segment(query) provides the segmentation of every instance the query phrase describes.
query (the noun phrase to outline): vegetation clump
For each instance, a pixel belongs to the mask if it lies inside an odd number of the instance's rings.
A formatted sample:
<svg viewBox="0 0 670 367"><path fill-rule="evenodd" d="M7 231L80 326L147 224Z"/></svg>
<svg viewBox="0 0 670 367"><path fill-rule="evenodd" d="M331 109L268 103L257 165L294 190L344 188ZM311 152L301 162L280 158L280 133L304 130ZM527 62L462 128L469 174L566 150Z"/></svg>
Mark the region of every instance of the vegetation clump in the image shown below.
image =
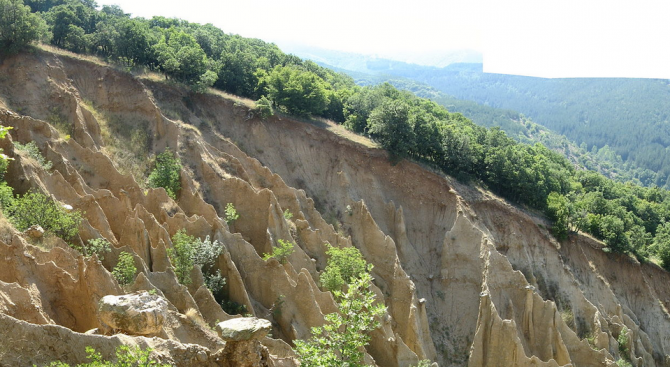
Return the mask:
<svg viewBox="0 0 670 367"><path fill-rule="evenodd" d="M147 367L151 366L156 367L169 367L169 364L162 364L150 357L150 353L153 351L151 348L143 349L139 347L130 347L125 345L121 345L116 348L115 355L115 362L103 359L102 355L93 348L91 347L86 347L87 358L90 362L82 364L78 364L74 367ZM70 367L70 365L63 362L57 361L47 365L50 367Z"/></svg>
<svg viewBox="0 0 670 367"><path fill-rule="evenodd" d="M178 280L182 284L187 285L191 283L190 273L195 263L194 259L196 252L196 238L187 234L185 230L181 229L172 238L173 247L168 249L168 254Z"/></svg>
<svg viewBox="0 0 670 367"><path fill-rule="evenodd" d="M103 238L97 238L95 239L90 239L87 243L82 246L72 246L82 254L87 257L91 256L96 255L99 260L103 262L105 254L111 251L111 245L107 239Z"/></svg>
<svg viewBox="0 0 670 367"><path fill-rule="evenodd" d="M386 306L375 301L375 294L370 288L373 279L370 273L372 265L363 264L364 271L347 278L346 290L334 290L333 294L338 306L338 311L325 316L326 324L322 327L314 327L311 331L312 337L308 340L295 340L296 348L302 366L309 367L337 367L342 366L363 367L364 348L370 341L369 332L381 326L378 318L386 312ZM348 257L356 263L360 262L359 254L352 252L341 252L342 258ZM339 266L333 263L335 257L331 256L328 262L329 269L334 269Z"/></svg>
<svg viewBox="0 0 670 367"><path fill-rule="evenodd" d="M174 155L168 148L165 151L157 155L155 161L155 166L148 179L150 186L156 188L161 187L165 189L169 197L175 200L181 188L180 173L182 167L179 158Z"/></svg>
<svg viewBox="0 0 670 367"><path fill-rule="evenodd" d="M33 42L38 40L47 33L47 27L45 21L37 14L31 13L31 9L20 0L0 0L0 56L11 54L21 50Z"/></svg>
<svg viewBox="0 0 670 367"><path fill-rule="evenodd" d="M274 110L272 106L272 102L265 96L263 96L258 100L256 102L256 110L259 114L262 119L266 119L274 115Z"/></svg>
<svg viewBox="0 0 670 367"><path fill-rule="evenodd" d="M115 278L120 285L124 286L130 284L134 281L137 270L134 264L134 257L129 253L125 251L120 253L118 261L112 272L113 277Z"/></svg>
<svg viewBox="0 0 670 367"><path fill-rule="evenodd" d="M217 241L211 241L208 235L204 240L188 235L184 229L180 230L172 237L173 247L168 250L168 254L173 265L179 282L185 285L191 284L191 272L194 266L199 266L203 274L205 284L210 291L218 298L225 284L225 280L217 266L217 262L220 255L223 251L223 246Z"/></svg>
<svg viewBox="0 0 670 367"><path fill-rule="evenodd" d="M290 242L282 239L278 239L278 246L274 247L271 253L265 253L262 259L266 261L272 258L277 259L281 264L285 264L287 259L294 251L294 245Z"/></svg>
<svg viewBox="0 0 670 367"><path fill-rule="evenodd" d="M37 161L40 165L40 166L46 170L50 170L53 166L52 162L47 160L41 153L35 142L32 141L25 144L21 144L17 142L14 143L15 148L26 153L30 157Z"/></svg>
<svg viewBox="0 0 670 367"><path fill-rule="evenodd" d="M327 249L326 253L329 257L327 265L320 277L321 285L327 290L332 291L341 290L345 284L350 284L354 279L358 278L363 274L369 271L367 263L358 249L354 247L348 247L338 248L326 243Z"/></svg>
<svg viewBox="0 0 670 367"><path fill-rule="evenodd" d="M235 220L239 219L239 215L233 203L228 203L226 204L225 213L225 219L228 224L229 224L235 221Z"/></svg>
<svg viewBox="0 0 670 367"><path fill-rule="evenodd" d="M79 234L79 224L82 218L81 212L74 210L68 210L47 196L38 192L30 191L21 197L15 198L10 206L9 213L11 222L18 230L23 231L34 225L39 225L46 231L51 233L67 241L73 240Z"/></svg>

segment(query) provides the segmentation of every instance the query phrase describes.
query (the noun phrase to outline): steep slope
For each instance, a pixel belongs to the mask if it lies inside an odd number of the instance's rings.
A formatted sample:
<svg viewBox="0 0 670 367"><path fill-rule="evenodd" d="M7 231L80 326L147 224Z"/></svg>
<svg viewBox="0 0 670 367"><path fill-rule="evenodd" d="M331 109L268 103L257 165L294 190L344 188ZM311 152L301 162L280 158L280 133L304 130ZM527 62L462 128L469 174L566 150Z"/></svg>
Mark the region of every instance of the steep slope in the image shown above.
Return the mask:
<svg viewBox="0 0 670 367"><path fill-rule="evenodd" d="M368 262L374 263L375 291L389 308L381 329L375 331L367 353L377 366L411 366L426 358L444 366L611 366L620 355L617 339L625 326L629 331L627 349L636 366L670 366L669 274L654 266L600 251L600 244L579 235L560 245L550 236L543 221L518 210L496 198L405 160L393 166L383 151L343 138L329 122L307 123L284 118L258 119L244 104L215 95L199 95L92 63L38 51L8 59L0 68L0 124L15 127L0 145L13 160L6 178L19 194L34 189L50 193L54 198L84 212L81 240L105 236L115 247L102 263L84 259L62 242L49 251L29 244L20 234L5 225L0 240L3 265L0 269L0 337L8 342L0 346L0 365L37 365L56 359L82 363L86 344L108 353L119 343L152 346L163 360L180 365L217 365L222 341L183 314L194 308L209 324L231 317L223 311L202 284L202 277L194 270L195 283L187 288L178 284L165 253L172 235L184 227L191 235L216 239L227 248L218 260L230 300L245 305L249 313L272 320L274 339L263 340L269 351L271 365L297 365L287 343L309 336L309 327L323 323L323 315L336 310L332 296L318 287L318 274L326 266L325 243L359 248ZM99 326L93 310L101 296L123 292L108 274L121 251L131 251L141 272L131 289L154 289L171 303L171 323L160 338L91 335L82 333ZM162 189L143 189L130 173L139 179L142 170L132 166L168 147L177 152L184 164L181 195L173 202ZM55 168L48 172L14 150L13 141L24 143L34 140ZM298 244L286 264L260 258L281 238ZM226 203L233 203L241 217L229 225L223 218ZM73 137L66 141L48 121ZM288 208L295 216L289 221L281 213ZM281 312L273 312L281 299Z"/></svg>

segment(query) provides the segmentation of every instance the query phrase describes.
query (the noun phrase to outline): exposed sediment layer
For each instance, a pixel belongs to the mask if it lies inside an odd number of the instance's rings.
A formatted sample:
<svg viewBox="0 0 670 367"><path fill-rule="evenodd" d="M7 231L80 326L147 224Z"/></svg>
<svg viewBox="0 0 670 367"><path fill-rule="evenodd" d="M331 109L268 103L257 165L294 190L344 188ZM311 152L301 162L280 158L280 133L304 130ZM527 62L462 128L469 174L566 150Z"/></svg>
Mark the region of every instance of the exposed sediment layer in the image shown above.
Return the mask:
<svg viewBox="0 0 670 367"><path fill-rule="evenodd" d="M14 159L5 178L18 194L37 189L85 213L80 240L105 237L114 247L102 262L84 258L63 243L51 243L49 252L0 222L0 338L11 341L0 346L0 365L32 365L59 359L72 363L85 362L84 346L91 345L108 354L119 344L150 346L163 361L180 365L216 365L223 342L207 327L234 316L225 313L206 289L197 269L193 274L194 283L186 287L178 283L166 257L172 235L183 228L192 235L219 241L226 247L217 264L225 277L228 299L246 307L248 313L272 321L274 339L264 340L274 366L297 365L288 345L294 340L308 337L310 327L322 324L324 315L337 310L331 294L319 289L319 273L326 265L325 244L357 247L374 267L374 289L389 309L381 328L373 332L367 360L381 366L411 366L426 358L444 366L612 366L621 356L617 340L624 327L629 331L628 351L634 366L670 366L670 276L654 265L640 264L625 256L603 253L598 242L578 235L559 245L546 229L546 223L489 195L407 161L391 164L384 152L338 136L329 122L308 123L276 117L261 121L246 106L216 95L199 95L89 62L42 52L8 58L0 67L0 124L15 128L0 145ZM154 290L168 300L171 318L159 338L82 334L100 326L94 311L100 297L124 292L109 274L121 251L132 252L140 273L130 290ZM168 147L179 154L183 164L181 193L175 201L161 189L146 189L128 173L133 162L110 146L118 128L132 130L145 150L143 159ZM14 148L13 142L34 141L55 167L48 172ZM261 259L280 238L297 244L286 264ZM241 218L229 224L223 219L226 203L233 203ZM282 215L286 208L294 215L290 221Z"/></svg>

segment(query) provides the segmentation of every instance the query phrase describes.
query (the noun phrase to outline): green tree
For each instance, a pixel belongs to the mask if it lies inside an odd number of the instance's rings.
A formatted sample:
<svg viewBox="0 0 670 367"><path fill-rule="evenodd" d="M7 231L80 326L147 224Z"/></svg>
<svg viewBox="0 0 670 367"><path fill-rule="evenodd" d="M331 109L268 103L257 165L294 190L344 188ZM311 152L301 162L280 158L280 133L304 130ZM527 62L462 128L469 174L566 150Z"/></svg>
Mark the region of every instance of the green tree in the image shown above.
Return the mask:
<svg viewBox="0 0 670 367"><path fill-rule="evenodd" d="M656 235L653 240L651 247L651 252L655 253L661 261L661 266L670 272L670 223L664 222L658 227Z"/></svg>
<svg viewBox="0 0 670 367"><path fill-rule="evenodd" d="M116 265L112 270L112 274L119 284L123 286L131 283L134 281L137 270L134 264L134 257L129 253L124 251L120 253L118 261Z"/></svg>
<svg viewBox="0 0 670 367"><path fill-rule="evenodd" d="M0 55L15 53L31 43L40 39L40 37L46 33L46 22L36 14L32 14L29 7L25 5L22 0L0 0Z"/></svg>
<svg viewBox="0 0 670 367"><path fill-rule="evenodd" d="M176 200L178 194L181 188L180 173L182 167L179 158L173 154L169 148L157 155L155 161L155 166L148 179L150 186L155 188L160 187L164 188L171 198Z"/></svg>
<svg viewBox="0 0 670 367"><path fill-rule="evenodd" d="M310 367L339 367L343 366L356 367L362 367L364 354L363 349L369 342L370 338L368 333L380 326L379 317L385 313L386 309L383 304L375 303L375 293L369 289L372 281L371 275L365 271L360 277L354 278L345 291L333 291L338 307L338 312L325 315L326 323L323 327L312 327L312 338L306 341L302 340L295 340L296 350L301 361L301 366Z"/></svg>
<svg viewBox="0 0 670 367"><path fill-rule="evenodd" d="M547 199L548 214L553 221L553 225L552 230L557 239L562 240L566 238L569 231L570 212L568 200L563 196L555 192L552 192Z"/></svg>
<svg viewBox="0 0 670 367"><path fill-rule="evenodd" d="M182 284L187 285L191 283L191 278L190 274L195 264L194 258L197 250L196 245L197 241L195 237L187 234L185 230L181 229L172 238L173 247L168 249L168 254L178 280Z"/></svg>
<svg viewBox="0 0 670 367"><path fill-rule="evenodd" d="M325 111L329 104L328 91L330 86L317 75L311 72L303 70L295 66L276 66L261 82L267 84L267 96L273 101L275 105L284 108L286 112L297 115L305 116L312 115L320 115Z"/></svg>
<svg viewBox="0 0 670 367"><path fill-rule="evenodd" d="M393 153L402 156L407 155L414 145L415 139L414 133L409 121L409 107L405 101L387 99L378 107L371 112L368 121L368 131L384 148Z"/></svg>
<svg viewBox="0 0 670 367"><path fill-rule="evenodd" d="M326 253L329 257L326 267L320 277L321 286L330 291L341 291L345 284L350 284L354 279L358 278L363 274L368 271L368 265L359 250L354 247L334 247L327 242L327 249Z"/></svg>
<svg viewBox="0 0 670 367"><path fill-rule="evenodd" d="M216 73L212 71L213 65L193 36L181 30L174 28L170 28L164 32L159 42L153 47L160 68L166 75L186 84L195 87L197 91L201 91L208 87L212 86L218 77Z"/></svg>
<svg viewBox="0 0 670 367"><path fill-rule="evenodd" d="M282 264L286 263L287 258L294 252L294 245L290 242L282 239L278 239L278 246L274 247L272 253L265 253L262 258L266 261L272 258L276 259Z"/></svg>
<svg viewBox="0 0 670 367"><path fill-rule="evenodd" d="M106 38L113 40L113 46L110 47L111 55L124 64L129 66L140 65L145 65L154 66L153 64L157 62L152 45L156 43L152 38L148 25L143 21L136 19L128 19L124 17L120 20L110 21L111 28L107 27L103 27L96 33L107 32Z"/></svg>

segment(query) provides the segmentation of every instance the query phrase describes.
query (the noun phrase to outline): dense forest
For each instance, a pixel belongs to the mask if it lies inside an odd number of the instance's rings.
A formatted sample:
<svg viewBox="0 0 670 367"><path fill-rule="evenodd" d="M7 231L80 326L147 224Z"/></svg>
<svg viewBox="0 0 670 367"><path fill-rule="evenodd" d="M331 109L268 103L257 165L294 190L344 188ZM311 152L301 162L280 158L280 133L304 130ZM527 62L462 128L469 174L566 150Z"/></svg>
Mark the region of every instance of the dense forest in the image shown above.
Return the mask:
<svg viewBox="0 0 670 367"><path fill-rule="evenodd" d="M368 87L357 86L352 78L282 52L274 44L227 34L211 25L194 24L183 20L158 17L150 19L132 18L118 7L103 6L100 10L92 0L28 0L25 6L21 0L0 0L0 42L4 56L30 46L30 42L41 41L76 52L91 54L127 68L143 68L162 73L169 82L182 84L194 93L206 93L209 87L257 100L257 108L263 117L276 113L332 119L353 131L373 138L396 159L412 159L441 170L462 180L476 182L518 204L547 213L554 221L553 231L560 240L576 229L590 233L605 242L607 250L632 253L641 260L656 256L666 268L670 267L670 193L665 190L615 182L595 172L578 170L564 157L540 144L529 145L517 142L497 127L489 128L477 125L459 113L453 113L435 102L398 89L387 83ZM630 134L639 143L644 137Z"/></svg>

